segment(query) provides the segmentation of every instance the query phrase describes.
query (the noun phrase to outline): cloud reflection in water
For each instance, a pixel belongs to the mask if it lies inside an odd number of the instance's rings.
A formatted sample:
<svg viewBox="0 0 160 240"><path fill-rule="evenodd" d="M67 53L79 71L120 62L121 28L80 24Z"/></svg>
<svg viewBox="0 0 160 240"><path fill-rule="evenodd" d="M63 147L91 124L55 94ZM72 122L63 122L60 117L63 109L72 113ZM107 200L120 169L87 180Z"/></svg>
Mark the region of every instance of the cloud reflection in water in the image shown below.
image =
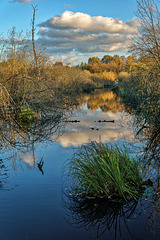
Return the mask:
<svg viewBox="0 0 160 240"><path fill-rule="evenodd" d="M115 113L109 112L105 113L101 111L95 111L87 110L86 112L86 105L84 105L81 111L79 111L70 119L73 120L77 119L81 122L75 123L67 123L66 129L65 133L61 136L59 137L57 141L62 145L60 146L67 147L74 146L76 147L89 142L89 141L106 142L114 142L119 140L126 139L132 140L134 136L133 129L130 128L127 123L130 119L124 113L120 112ZM99 123L98 120L105 120L110 121L115 120L115 122L113 123L107 122L103 122Z"/></svg>

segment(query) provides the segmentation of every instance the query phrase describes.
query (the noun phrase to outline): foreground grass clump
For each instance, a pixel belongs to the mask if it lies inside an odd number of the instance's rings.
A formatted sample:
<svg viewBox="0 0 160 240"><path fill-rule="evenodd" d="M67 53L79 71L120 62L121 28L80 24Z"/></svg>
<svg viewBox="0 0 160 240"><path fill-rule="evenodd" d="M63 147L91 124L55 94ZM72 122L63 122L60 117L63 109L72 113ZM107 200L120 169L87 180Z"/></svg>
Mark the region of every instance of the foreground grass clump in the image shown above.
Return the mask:
<svg viewBox="0 0 160 240"><path fill-rule="evenodd" d="M107 144L92 142L87 145L83 145L73 156L69 164L69 177L73 178L72 188L71 190L72 194L81 195L94 198L101 197L105 197L113 201L127 201L132 199L137 200L140 196L140 191L143 184L142 179L139 174L138 165L137 161L132 158L131 161L125 150L123 150L117 147L109 146Z"/></svg>

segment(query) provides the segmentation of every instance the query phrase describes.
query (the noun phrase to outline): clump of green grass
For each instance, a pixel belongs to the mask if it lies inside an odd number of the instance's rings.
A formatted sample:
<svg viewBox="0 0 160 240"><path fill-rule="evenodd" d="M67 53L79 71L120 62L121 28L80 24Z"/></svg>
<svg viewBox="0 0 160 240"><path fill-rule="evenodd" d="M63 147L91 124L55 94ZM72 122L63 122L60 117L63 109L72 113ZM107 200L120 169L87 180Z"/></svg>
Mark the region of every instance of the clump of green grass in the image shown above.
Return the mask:
<svg viewBox="0 0 160 240"><path fill-rule="evenodd" d="M127 201L133 199L138 200L141 194L140 193L143 183L142 179L139 174L138 163L134 158L130 159L126 151L120 148L116 147L110 146L104 143L91 142L90 144L84 145L79 149L74 154L72 158L69 163L69 178L72 178L71 194L82 195L90 198L105 197L113 201Z"/></svg>
<svg viewBox="0 0 160 240"><path fill-rule="evenodd" d="M35 113L35 112L28 107L21 107L20 115L20 119L23 120L27 120L25 121L30 120L34 119L36 114Z"/></svg>
<svg viewBox="0 0 160 240"><path fill-rule="evenodd" d="M20 109L18 117L18 119L22 129L28 129L33 123L33 122L36 118L36 113L30 108L25 106L21 106Z"/></svg>

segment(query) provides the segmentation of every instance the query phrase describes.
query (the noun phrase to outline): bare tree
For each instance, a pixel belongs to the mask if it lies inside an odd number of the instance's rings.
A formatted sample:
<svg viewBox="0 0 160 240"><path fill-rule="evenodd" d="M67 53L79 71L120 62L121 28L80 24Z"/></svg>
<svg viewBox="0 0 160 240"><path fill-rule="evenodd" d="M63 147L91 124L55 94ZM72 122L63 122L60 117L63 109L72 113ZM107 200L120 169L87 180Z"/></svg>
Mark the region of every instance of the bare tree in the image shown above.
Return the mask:
<svg viewBox="0 0 160 240"><path fill-rule="evenodd" d="M138 8L136 14L139 20L139 25L138 32L133 39L131 46L131 51L142 55L146 55L151 57L154 60L160 70L160 13L158 5L159 5L159 1L157 0L137 0L137 6Z"/></svg>
<svg viewBox="0 0 160 240"><path fill-rule="evenodd" d="M32 5L33 9L33 13L32 26L32 42L34 57L37 70L37 72L39 68L38 63L38 59L36 51L35 42L35 14L38 9L37 10L37 5L35 6Z"/></svg>

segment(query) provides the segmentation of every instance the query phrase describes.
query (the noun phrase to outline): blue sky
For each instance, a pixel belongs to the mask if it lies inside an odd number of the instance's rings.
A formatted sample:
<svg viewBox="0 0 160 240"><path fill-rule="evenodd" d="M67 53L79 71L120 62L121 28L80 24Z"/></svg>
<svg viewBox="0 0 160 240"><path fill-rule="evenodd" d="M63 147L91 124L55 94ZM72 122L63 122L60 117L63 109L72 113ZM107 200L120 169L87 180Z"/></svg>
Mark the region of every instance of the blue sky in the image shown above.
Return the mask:
<svg viewBox="0 0 160 240"><path fill-rule="evenodd" d="M137 26L137 22L134 18L136 9L136 0L58 0L41 0L37 1L25 0L1 0L0 5L0 20L1 22L0 31L7 38L7 32L12 26L16 26L16 30L30 30L31 28L32 9L31 4L38 5L38 10L36 13L36 34L37 42L44 42L46 46L46 50L53 59L54 60L59 60L75 62L85 61L90 56L97 56L101 57L107 54L113 55L117 53L120 54L126 54L127 50L126 47L131 36L136 30Z"/></svg>

